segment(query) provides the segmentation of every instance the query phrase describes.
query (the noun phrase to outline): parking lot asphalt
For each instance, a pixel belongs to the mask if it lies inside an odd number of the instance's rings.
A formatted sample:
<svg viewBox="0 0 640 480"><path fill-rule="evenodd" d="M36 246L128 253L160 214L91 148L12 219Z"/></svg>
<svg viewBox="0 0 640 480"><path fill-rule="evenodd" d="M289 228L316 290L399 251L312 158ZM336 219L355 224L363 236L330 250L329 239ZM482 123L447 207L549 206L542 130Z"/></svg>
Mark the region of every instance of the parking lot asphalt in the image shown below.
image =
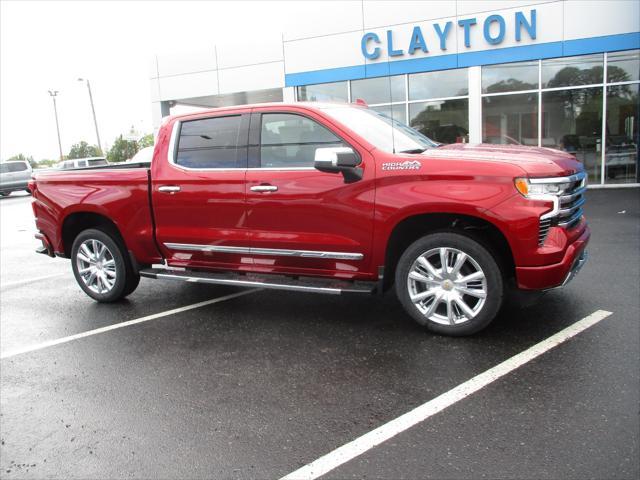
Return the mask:
<svg viewBox="0 0 640 480"><path fill-rule="evenodd" d="M327 473L326 478L632 478L639 477L640 331L640 190L634 189L588 191L586 211L593 233L588 264L565 289L548 293L532 308L506 308L488 329L470 338L449 338L429 334L413 324L392 295L339 297L264 290L14 356L6 356L22 348L228 295L240 289L147 280L126 300L114 305L97 305L76 286L68 261L36 255L30 198L16 194L0 200L0 351L4 357L0 364L0 478L279 478L462 383L598 310L614 312L609 317L472 395Z"/></svg>

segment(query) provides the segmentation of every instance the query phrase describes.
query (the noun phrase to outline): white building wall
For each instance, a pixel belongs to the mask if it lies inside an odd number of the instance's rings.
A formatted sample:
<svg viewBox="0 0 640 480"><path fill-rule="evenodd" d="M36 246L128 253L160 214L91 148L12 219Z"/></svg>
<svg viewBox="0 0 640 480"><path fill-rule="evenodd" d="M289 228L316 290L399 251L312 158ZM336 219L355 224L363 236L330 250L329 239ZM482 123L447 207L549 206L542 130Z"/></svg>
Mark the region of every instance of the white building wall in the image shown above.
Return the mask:
<svg viewBox="0 0 640 480"><path fill-rule="evenodd" d="M423 58L431 58L442 55L495 50L510 47L538 44L640 31L640 2L636 0L560 0L552 1L538 0L484 1L468 0L425 2L391 1L381 2L364 0L363 5L362 20L363 28L348 34L334 35L303 39L285 39L286 74L305 72L323 69L355 66L363 61L360 39L365 32L375 32L379 37L382 44L376 45L384 50L378 59L366 61L372 64ZM483 22L489 15L501 15L506 21L505 39L497 45L488 44L484 39ZM537 39L531 39L524 29L520 43L515 40L515 12L522 11L527 19L534 8L537 15ZM420 26L429 50L428 54L418 50L413 56L406 53L414 26ZM443 27L448 20L453 22L445 51L440 50L438 37L432 24L437 23ZM471 29L471 48L464 45L464 29L458 26L458 20L475 18L477 23ZM389 57L386 33L389 29L393 31L393 46L405 50L404 56ZM491 32L497 32L495 23Z"/></svg>
<svg viewBox="0 0 640 480"><path fill-rule="evenodd" d="M276 62L264 63L224 69L218 70L220 90L221 94L283 87L284 67L284 62L278 61Z"/></svg>
<svg viewBox="0 0 640 480"><path fill-rule="evenodd" d="M638 32L640 28L640 0L609 0L596 2L589 0L571 0L563 3L563 25L564 39L568 40L634 32Z"/></svg>
<svg viewBox="0 0 640 480"><path fill-rule="evenodd" d="M314 77L318 82L332 81L331 70L354 66L352 78L360 78L378 63L382 67L406 60L444 58L462 54L484 52L518 46L551 44L594 37L640 32L640 0L482 0L379 1L375 0L350 0L341 2L295 2L296 23L282 35L282 41L265 41L259 38L243 45L239 31L238 43L202 46L198 51L159 54L150 64L151 100L155 102L283 87L297 84L290 80L297 74L322 71ZM486 16L500 14L506 21L505 38L499 45L490 45L484 40L483 23ZM515 11L522 11L529 20L532 8L537 11L537 39L530 39L525 30L520 43L515 40ZM361 50L361 40L364 32L376 32L381 40L382 55L374 60L365 59ZM421 27L430 52L416 51L413 56L406 53L413 28L416 24ZM432 24L437 23L443 26L448 21L453 22L445 51L440 49L440 42ZM476 17L477 24L471 29L471 47L464 47L464 30L458 26L458 20ZM403 56L388 57L386 31L392 29L394 46L405 51Z"/></svg>

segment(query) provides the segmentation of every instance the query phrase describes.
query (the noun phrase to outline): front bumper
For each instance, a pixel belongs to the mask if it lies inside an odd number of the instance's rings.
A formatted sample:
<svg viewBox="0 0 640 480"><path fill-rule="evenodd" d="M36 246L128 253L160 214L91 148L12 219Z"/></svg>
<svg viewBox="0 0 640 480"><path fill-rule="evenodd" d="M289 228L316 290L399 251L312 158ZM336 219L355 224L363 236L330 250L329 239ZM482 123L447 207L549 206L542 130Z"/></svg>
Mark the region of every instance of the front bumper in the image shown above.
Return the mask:
<svg viewBox="0 0 640 480"><path fill-rule="evenodd" d="M577 273L582 267L586 261L587 257L586 249L590 236L590 228L587 226L579 237L572 244L567 247L565 254L561 262L549 265L530 267L516 267L516 272L518 288L526 290L544 290L561 287L567 284Z"/></svg>

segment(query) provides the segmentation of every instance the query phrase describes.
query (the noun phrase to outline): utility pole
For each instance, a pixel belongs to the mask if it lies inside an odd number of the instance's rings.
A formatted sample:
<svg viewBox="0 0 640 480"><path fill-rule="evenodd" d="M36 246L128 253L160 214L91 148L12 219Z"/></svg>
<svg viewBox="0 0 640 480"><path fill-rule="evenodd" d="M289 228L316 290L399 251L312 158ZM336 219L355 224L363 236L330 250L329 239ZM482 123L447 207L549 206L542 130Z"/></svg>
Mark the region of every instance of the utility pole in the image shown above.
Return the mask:
<svg viewBox="0 0 640 480"><path fill-rule="evenodd" d="M101 146L101 144L98 127L95 110L92 96L92 92L90 87L90 83L88 79L78 78L78 81L82 82L85 81L87 86L93 116L96 133L98 147L102 155L103 152Z"/></svg>
<svg viewBox="0 0 640 480"><path fill-rule="evenodd" d="M59 153L61 162L63 160L63 156L61 142L59 125L57 112L56 97L57 96L59 92L54 90L55 91L49 90L48 92L51 97L52 97L56 124L58 142L59 146Z"/></svg>

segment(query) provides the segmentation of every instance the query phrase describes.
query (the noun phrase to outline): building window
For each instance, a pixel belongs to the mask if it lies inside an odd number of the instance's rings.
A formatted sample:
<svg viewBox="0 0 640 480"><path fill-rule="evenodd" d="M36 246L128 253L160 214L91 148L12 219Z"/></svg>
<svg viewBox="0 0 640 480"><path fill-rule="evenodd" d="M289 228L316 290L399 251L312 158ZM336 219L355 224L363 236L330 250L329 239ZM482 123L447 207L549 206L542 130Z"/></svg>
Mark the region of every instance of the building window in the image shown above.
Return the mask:
<svg viewBox="0 0 640 480"><path fill-rule="evenodd" d="M627 51L611 53L608 54L608 59L607 82L610 83L630 81L636 81L640 80L640 50L633 50L631 51Z"/></svg>
<svg viewBox="0 0 640 480"><path fill-rule="evenodd" d="M464 96L468 95L468 72L466 68L438 71L414 74L410 74L408 79L409 89L409 100L414 101Z"/></svg>
<svg viewBox="0 0 640 480"><path fill-rule="evenodd" d="M484 143L538 146L538 119L539 61L528 61L509 64L493 65L482 68L482 90L484 94L482 100L482 139Z"/></svg>
<svg viewBox="0 0 640 480"><path fill-rule="evenodd" d="M542 88L553 88L584 85L602 84L603 80L603 58L603 54L591 55L542 60Z"/></svg>
<svg viewBox="0 0 640 480"><path fill-rule="evenodd" d="M628 51L578 56L482 67L483 141L494 143L513 143L556 148L570 153L583 163L591 183L638 182L638 137L640 73L640 50Z"/></svg>
<svg viewBox="0 0 640 480"><path fill-rule="evenodd" d="M542 125L543 138L548 139L551 147L560 149L572 154L583 163L591 183L599 183L601 174L602 118L603 103L601 87L594 87L543 92L542 99L543 120Z"/></svg>
<svg viewBox="0 0 640 480"><path fill-rule="evenodd" d="M297 87L297 97L299 101L323 101L344 102L348 102L348 86L346 81L342 82L338 82L310 85Z"/></svg>
<svg viewBox="0 0 640 480"><path fill-rule="evenodd" d="M351 81L351 101L354 102L361 100L370 105L381 104L386 104L394 102L404 102L406 98L405 85L405 76L398 76L382 77Z"/></svg>
<svg viewBox="0 0 640 480"><path fill-rule="evenodd" d="M237 151L240 129L241 115L230 116L202 119L183 122L181 126L176 160L176 164L189 168L205 169L214 168L237 168Z"/></svg>
<svg viewBox="0 0 640 480"><path fill-rule="evenodd" d="M482 137L484 143L499 144L508 144L532 146L538 146L538 93L524 93L519 94L486 96L482 100L483 133Z"/></svg>
<svg viewBox="0 0 640 480"><path fill-rule="evenodd" d="M608 86L607 93L606 134L605 170L606 176L605 181L609 183L621 183L636 182L637 178L640 138L639 132L640 114L640 84Z"/></svg>
<svg viewBox="0 0 640 480"><path fill-rule="evenodd" d="M481 71L482 109L482 141L490 143L515 144L556 148L574 155L585 167L591 183L638 182L640 103L640 50L635 50L484 66ZM468 68L455 69L297 87L298 99L354 102L360 98L374 110L403 123L407 123L425 135L440 143L467 142L469 135Z"/></svg>
<svg viewBox="0 0 640 480"><path fill-rule="evenodd" d="M538 89L538 60L531 62L523 62L482 67L482 92L487 94Z"/></svg>
<svg viewBox="0 0 640 480"><path fill-rule="evenodd" d="M408 110L409 124L421 133L437 142L445 144L467 142L469 125L468 116L468 71L465 67L461 69L428 72L408 75L409 94L408 96L410 101Z"/></svg>
<svg viewBox="0 0 640 480"><path fill-rule="evenodd" d="M410 126L429 138L437 142L446 144L468 142L468 98L462 99L456 99L413 103L409 104Z"/></svg>

